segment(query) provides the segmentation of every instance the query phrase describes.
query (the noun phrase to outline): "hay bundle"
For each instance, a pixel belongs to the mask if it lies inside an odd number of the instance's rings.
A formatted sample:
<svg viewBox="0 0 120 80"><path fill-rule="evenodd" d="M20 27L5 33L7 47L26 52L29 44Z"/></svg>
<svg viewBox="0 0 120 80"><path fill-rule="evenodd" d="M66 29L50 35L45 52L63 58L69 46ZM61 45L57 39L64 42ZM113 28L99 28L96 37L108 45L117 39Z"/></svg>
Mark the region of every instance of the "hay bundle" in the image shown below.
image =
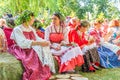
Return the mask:
<svg viewBox="0 0 120 80"><path fill-rule="evenodd" d="M23 67L22 66L20 62L21 61L16 60L16 58L8 53L0 53L0 80L22 80Z"/></svg>

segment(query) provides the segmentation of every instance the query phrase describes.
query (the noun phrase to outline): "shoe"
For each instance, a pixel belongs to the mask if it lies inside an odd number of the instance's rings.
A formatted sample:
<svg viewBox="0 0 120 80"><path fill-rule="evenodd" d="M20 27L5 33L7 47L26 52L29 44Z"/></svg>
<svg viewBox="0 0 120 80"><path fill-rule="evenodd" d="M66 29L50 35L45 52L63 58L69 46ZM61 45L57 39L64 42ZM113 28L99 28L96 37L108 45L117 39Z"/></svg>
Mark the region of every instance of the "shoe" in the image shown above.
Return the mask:
<svg viewBox="0 0 120 80"><path fill-rule="evenodd" d="M67 74L67 72L61 72L61 74Z"/></svg>
<svg viewBox="0 0 120 80"><path fill-rule="evenodd" d="M97 65L95 66L100 66L100 63L97 62L93 64Z"/></svg>
<svg viewBox="0 0 120 80"><path fill-rule="evenodd" d="M89 67L89 72L95 72L95 68L92 66Z"/></svg>
<svg viewBox="0 0 120 80"><path fill-rule="evenodd" d="M92 65L96 70L100 70L100 68L94 64Z"/></svg>
<svg viewBox="0 0 120 80"><path fill-rule="evenodd" d="M75 73L75 70L68 70L70 71L61 72L61 74L71 74Z"/></svg>

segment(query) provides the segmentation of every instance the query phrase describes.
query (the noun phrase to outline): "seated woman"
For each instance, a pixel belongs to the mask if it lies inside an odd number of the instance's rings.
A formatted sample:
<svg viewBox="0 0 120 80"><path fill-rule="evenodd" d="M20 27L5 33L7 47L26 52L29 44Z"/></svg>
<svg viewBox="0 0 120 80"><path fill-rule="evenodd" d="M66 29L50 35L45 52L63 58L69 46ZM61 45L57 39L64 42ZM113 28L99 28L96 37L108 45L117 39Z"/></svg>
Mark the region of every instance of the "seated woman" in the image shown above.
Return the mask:
<svg viewBox="0 0 120 80"><path fill-rule="evenodd" d="M109 42L111 43L119 46L120 45L116 42L119 41L120 35L120 31L119 33L120 29L120 25L118 20L112 20L109 25L110 29L109 27L109 31L112 31L113 34L111 36Z"/></svg>
<svg viewBox="0 0 120 80"><path fill-rule="evenodd" d="M5 34L7 41L7 46L8 48L12 45L14 44L14 41L10 39L10 36L13 30L13 27L15 27L15 23L13 19L9 19L5 22L7 22L7 26L9 27L4 27L3 30ZM9 50L10 49L8 49L8 50Z"/></svg>
<svg viewBox="0 0 120 80"><path fill-rule="evenodd" d="M101 66L105 67L106 68L111 68L112 66L112 68L116 67L120 67L120 61L118 60L118 56L117 56L120 52L120 48L117 46L107 42L108 41L110 36L111 36L112 33L110 32L106 34L101 30L102 22L98 20L98 21L95 22L94 26L89 32L90 35L93 36L98 47L98 54L99 52Z"/></svg>
<svg viewBox="0 0 120 80"><path fill-rule="evenodd" d="M77 17L73 17L70 21L68 25L69 28L71 29L75 29L75 28L79 23L79 21Z"/></svg>
<svg viewBox="0 0 120 80"><path fill-rule="evenodd" d="M25 11L18 17L17 22L22 25L20 25L14 28L12 33L11 34L10 38L13 40L14 40L15 43L9 47L9 49L10 53L14 55L17 59L21 61L24 67L23 80L48 80L51 74L50 72L50 68L52 72L55 73L54 66L53 58L50 52L49 46L49 42L44 40L43 39L38 37L35 31L31 26L33 24L34 20L34 15L31 11L27 11L27 10ZM46 51L45 49L46 47Z"/></svg>
<svg viewBox="0 0 120 80"><path fill-rule="evenodd" d="M13 55L9 54L8 49L8 45L7 38L3 30L3 29L0 28L0 80L23 80L21 79L23 70L20 62L17 60L16 59ZM8 28L7 26L6 28Z"/></svg>
<svg viewBox="0 0 120 80"><path fill-rule="evenodd" d="M85 62L83 66L82 65L82 70L86 72L91 71L95 71L95 68L98 69L98 64L100 64L99 56L97 51L96 44L94 42L93 38L90 36L86 34L86 32L89 26L89 22L85 21L81 21L81 24L76 27L76 29L70 31L69 34L69 41L72 42L77 43L82 50L84 54L84 58ZM87 37L89 38L86 38Z"/></svg>
<svg viewBox="0 0 120 80"><path fill-rule="evenodd" d="M61 14L59 13L54 13L52 17L52 21L51 25L46 28L45 33L45 38L48 42L49 40L51 44L51 51L53 55L59 57L59 61L60 61L59 66L59 70L60 74L62 72L70 72L72 71L73 73L75 66L81 66L84 62L81 50L78 46L76 46L69 44L68 37L67 28L65 27L63 19Z"/></svg>

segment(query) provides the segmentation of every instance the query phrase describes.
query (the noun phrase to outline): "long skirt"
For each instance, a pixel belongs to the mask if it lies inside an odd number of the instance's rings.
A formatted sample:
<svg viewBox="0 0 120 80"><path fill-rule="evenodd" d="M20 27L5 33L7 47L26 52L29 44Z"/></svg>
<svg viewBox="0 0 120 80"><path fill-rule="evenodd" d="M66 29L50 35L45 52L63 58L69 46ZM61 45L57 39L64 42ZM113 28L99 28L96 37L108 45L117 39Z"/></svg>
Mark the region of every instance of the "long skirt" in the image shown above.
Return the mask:
<svg viewBox="0 0 120 80"><path fill-rule="evenodd" d="M87 72L88 72L93 63L95 64L97 64L95 63L100 64L100 60L98 52L96 47L95 47L93 48L92 48L86 51L83 57L84 57L84 61L86 62L82 65L82 71Z"/></svg>
<svg viewBox="0 0 120 80"><path fill-rule="evenodd" d="M51 51L53 54L54 55L58 57L57 59L59 64L59 73L69 71L75 69L76 66L82 66L83 62L84 64L83 54L80 48L78 47L80 46L74 46L68 47L62 46L60 51L51 50Z"/></svg>
<svg viewBox="0 0 120 80"><path fill-rule="evenodd" d="M51 76L49 67L45 65L44 67L42 64L42 63L38 57L38 56L34 50L32 49L22 49L19 47L14 45L9 48L9 52L13 55L19 60L22 62L24 68L23 79L21 80L48 80L50 76Z"/></svg>
<svg viewBox="0 0 120 80"><path fill-rule="evenodd" d="M100 58L100 62L101 66L102 66L106 68L111 68L120 67L120 60L118 60L118 56L115 54L117 53L115 53L109 49L103 46L100 46L98 49L99 54Z"/></svg>

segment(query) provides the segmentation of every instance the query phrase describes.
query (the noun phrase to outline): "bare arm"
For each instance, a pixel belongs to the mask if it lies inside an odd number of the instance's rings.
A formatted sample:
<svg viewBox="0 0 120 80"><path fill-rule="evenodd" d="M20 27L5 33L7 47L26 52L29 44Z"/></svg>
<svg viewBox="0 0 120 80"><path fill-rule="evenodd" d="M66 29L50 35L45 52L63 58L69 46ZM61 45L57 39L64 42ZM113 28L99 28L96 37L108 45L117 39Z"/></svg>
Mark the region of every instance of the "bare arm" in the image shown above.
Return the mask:
<svg viewBox="0 0 120 80"><path fill-rule="evenodd" d="M50 43L47 41L33 41L31 45L32 46L38 46L36 45L44 47L46 46L49 46Z"/></svg>

